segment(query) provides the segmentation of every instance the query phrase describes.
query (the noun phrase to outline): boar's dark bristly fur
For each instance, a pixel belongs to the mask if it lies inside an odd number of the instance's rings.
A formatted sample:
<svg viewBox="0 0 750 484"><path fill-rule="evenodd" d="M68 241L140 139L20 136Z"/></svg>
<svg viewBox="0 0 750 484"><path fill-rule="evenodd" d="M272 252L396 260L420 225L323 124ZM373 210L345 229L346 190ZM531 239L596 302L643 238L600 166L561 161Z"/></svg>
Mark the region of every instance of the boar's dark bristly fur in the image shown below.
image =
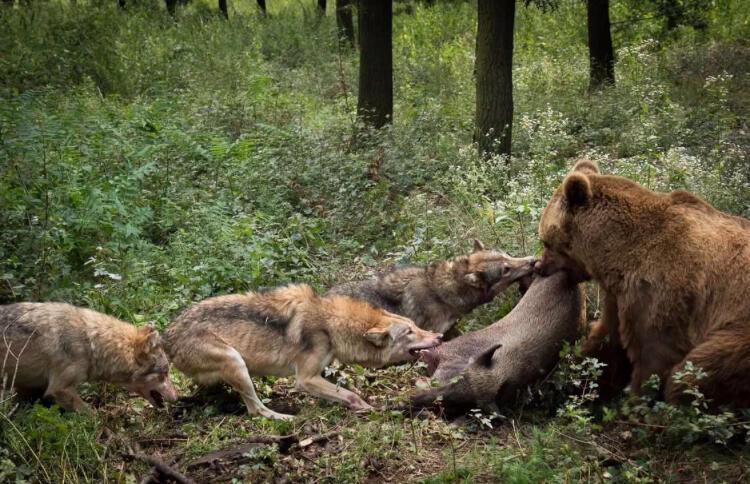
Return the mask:
<svg viewBox="0 0 750 484"><path fill-rule="evenodd" d="M441 386L415 394L410 401L414 407L432 406L438 400L446 407L463 407L469 405L499 403L510 403L520 390L547 374L558 360L559 351L564 341L573 342L585 323L585 298L582 289L566 273L562 272L545 278L537 277L516 307L501 320L486 328L460 336L422 355L433 377Z"/></svg>

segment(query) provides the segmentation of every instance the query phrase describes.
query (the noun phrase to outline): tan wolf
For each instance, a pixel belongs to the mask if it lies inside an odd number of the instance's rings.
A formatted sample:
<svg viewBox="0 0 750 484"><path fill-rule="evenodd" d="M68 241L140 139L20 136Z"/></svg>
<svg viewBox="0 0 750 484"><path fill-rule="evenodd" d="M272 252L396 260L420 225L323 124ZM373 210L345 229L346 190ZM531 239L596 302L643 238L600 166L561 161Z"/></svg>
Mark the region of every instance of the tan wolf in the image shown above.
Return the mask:
<svg viewBox="0 0 750 484"><path fill-rule="evenodd" d="M293 418L270 410L257 397L250 375L269 375L284 376L296 373L296 387L315 396L342 403L355 410L367 410L373 408L357 394L328 382L320 374L334 357L343 363L353 363L374 367L416 359L419 352L440 344L442 335L421 330L411 320L373 307L366 303L343 296L318 297L309 285L294 284L264 292L253 292L209 298L187 309L165 331L167 351L176 367L203 386L223 382L234 388L241 396L250 414L280 419Z"/></svg>
<svg viewBox="0 0 750 484"><path fill-rule="evenodd" d="M169 362L162 348L159 334L151 325L140 328L98 312L62 303L18 303L0 306L0 387L7 388L14 387L21 395L42 392L45 397L52 397L64 409L79 411L89 409L77 392L77 387L85 381L99 381L120 384L130 391L139 394L156 406L161 406L164 400L176 401L177 394L169 378Z"/></svg>
<svg viewBox="0 0 750 484"><path fill-rule="evenodd" d="M398 267L377 277L363 281L346 283L331 288L328 294L340 294L364 300L377 307L412 319L420 328L444 334L452 327L456 320L481 305L489 302L515 282L532 275L536 259L532 257L515 258L500 250L488 249L480 241L474 240L474 252L447 261L431 263L425 266Z"/></svg>

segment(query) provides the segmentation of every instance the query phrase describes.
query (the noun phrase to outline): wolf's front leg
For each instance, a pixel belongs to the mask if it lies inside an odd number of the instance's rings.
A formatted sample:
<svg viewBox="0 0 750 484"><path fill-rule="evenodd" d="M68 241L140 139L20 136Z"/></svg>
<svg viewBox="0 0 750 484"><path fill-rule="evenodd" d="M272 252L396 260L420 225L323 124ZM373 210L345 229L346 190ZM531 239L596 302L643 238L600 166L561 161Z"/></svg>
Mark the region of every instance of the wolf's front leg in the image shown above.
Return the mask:
<svg viewBox="0 0 750 484"><path fill-rule="evenodd" d="M53 397L58 405L65 410L72 410L76 412L81 412L88 413L92 412L91 408L83 401L76 390L76 388L81 382L81 376L86 373L86 369L71 365L60 370L55 369L50 375L48 385L44 395Z"/></svg>
<svg viewBox="0 0 750 484"><path fill-rule="evenodd" d="M347 405L350 409L358 411L370 411L373 407L364 401L360 396L355 393L335 385L318 375L313 376L302 377L298 374L296 385L300 390L303 390L315 396Z"/></svg>
<svg viewBox="0 0 750 484"><path fill-rule="evenodd" d="M355 393L335 385L324 379L320 374L325 364L330 358L327 348L321 345L317 350L302 355L297 359L296 366L296 384L297 388L318 397L345 404L350 408L357 411L364 411L371 410L373 407L366 403L360 396Z"/></svg>

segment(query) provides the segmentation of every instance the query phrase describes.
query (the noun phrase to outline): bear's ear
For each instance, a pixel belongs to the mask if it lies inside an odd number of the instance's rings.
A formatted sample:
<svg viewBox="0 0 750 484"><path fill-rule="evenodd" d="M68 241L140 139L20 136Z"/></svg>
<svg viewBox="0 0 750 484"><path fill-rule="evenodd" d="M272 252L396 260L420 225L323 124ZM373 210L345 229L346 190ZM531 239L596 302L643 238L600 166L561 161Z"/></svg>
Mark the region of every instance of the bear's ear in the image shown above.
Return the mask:
<svg viewBox="0 0 750 484"><path fill-rule="evenodd" d="M589 179L585 174L575 171L567 175L563 183L563 193L569 207L574 208L586 205L589 202L593 195L591 185Z"/></svg>
<svg viewBox="0 0 750 484"><path fill-rule="evenodd" d="M485 246L480 240L476 239L474 239L474 243L473 250L474 253L486 250Z"/></svg>
<svg viewBox="0 0 750 484"><path fill-rule="evenodd" d="M600 174L599 168L596 162L588 159L582 159L577 161L573 168L572 172L580 172L586 174Z"/></svg>

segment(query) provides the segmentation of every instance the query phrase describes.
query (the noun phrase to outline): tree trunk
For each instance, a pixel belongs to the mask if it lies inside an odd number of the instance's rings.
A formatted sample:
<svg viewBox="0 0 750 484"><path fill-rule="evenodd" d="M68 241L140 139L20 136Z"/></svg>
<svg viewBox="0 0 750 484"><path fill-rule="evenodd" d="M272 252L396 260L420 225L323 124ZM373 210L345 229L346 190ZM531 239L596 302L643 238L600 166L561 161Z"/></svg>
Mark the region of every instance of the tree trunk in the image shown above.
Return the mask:
<svg viewBox="0 0 750 484"><path fill-rule="evenodd" d="M228 15L227 0L218 0L218 5L221 12L225 19L228 19Z"/></svg>
<svg viewBox="0 0 750 484"><path fill-rule="evenodd" d="M325 15L327 7L327 1L325 0L317 0L318 11L321 15Z"/></svg>
<svg viewBox="0 0 750 484"><path fill-rule="evenodd" d="M478 0L478 21L476 51L476 126L475 138L478 142L480 154L493 153L510 156L513 113L512 67L515 0Z"/></svg>
<svg viewBox="0 0 750 484"><path fill-rule="evenodd" d="M614 61L614 54L611 34L609 12L609 0L587 0L588 22L588 40L590 63L590 90L594 91L606 85L611 85L615 84Z"/></svg>
<svg viewBox="0 0 750 484"><path fill-rule="evenodd" d="M360 54L358 114L365 122L374 127L379 128L392 121L393 109L393 79L392 56L392 0L359 0L358 13Z"/></svg>
<svg viewBox="0 0 750 484"><path fill-rule="evenodd" d="M176 7L177 0L165 0L166 7L168 12L171 16L174 16Z"/></svg>
<svg viewBox="0 0 750 484"><path fill-rule="evenodd" d="M354 45L354 30L352 10L353 6L351 0L336 0L336 17L339 34L339 39L345 39L352 45Z"/></svg>
<svg viewBox="0 0 750 484"><path fill-rule="evenodd" d="M266 0L257 0L257 4L261 11L264 15L267 13L266 6Z"/></svg>
<svg viewBox="0 0 750 484"><path fill-rule="evenodd" d="M666 30L671 31L677 28L680 24L684 17L685 13L683 6L676 0L661 0L658 5L658 11L666 18Z"/></svg>

